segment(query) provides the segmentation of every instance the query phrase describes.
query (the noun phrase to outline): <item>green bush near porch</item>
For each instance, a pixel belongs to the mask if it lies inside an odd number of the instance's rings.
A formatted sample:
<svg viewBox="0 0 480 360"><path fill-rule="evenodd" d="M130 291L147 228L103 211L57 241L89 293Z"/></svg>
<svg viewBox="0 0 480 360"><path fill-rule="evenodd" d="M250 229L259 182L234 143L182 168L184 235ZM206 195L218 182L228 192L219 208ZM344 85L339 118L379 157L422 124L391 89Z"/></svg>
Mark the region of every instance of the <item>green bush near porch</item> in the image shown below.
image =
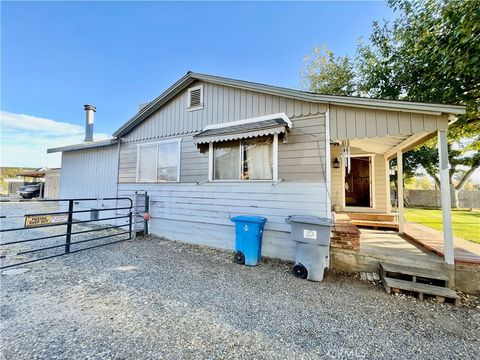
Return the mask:
<svg viewBox="0 0 480 360"><path fill-rule="evenodd" d="M457 209L452 209L452 213L453 235L476 243L480 243L480 211L473 211ZM405 214L406 220L409 222L419 223L438 230L442 230L442 213L440 209L412 208L405 208Z"/></svg>

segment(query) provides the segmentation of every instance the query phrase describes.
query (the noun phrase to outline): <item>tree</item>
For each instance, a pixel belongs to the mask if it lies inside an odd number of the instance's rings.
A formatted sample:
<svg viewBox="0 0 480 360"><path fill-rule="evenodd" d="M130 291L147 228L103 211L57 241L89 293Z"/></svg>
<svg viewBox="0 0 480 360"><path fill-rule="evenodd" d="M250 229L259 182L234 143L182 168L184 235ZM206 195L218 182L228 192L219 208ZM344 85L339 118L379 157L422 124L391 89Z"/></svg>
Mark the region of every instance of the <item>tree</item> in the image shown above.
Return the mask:
<svg viewBox="0 0 480 360"><path fill-rule="evenodd" d="M354 76L343 85L354 89L360 95L374 98L395 99L453 104L457 103L465 105L467 110L449 129L449 141L450 182L457 178L458 182L453 188L456 194L463 187L475 170L480 166L480 0L388 0L389 4L399 16L392 22L374 22L369 44L358 44L353 69ZM431 140L418 148L411 151L405 155L405 170L409 173L415 173L420 165L438 183L437 169L438 157L436 140ZM331 80L337 88L342 88L341 78ZM323 68L319 68L318 78L325 78ZM316 84L312 82L311 90L316 90ZM456 206L455 195L452 206ZM330 58L336 59L332 52ZM328 90L328 84L322 87ZM352 60L344 59L349 64Z"/></svg>
<svg viewBox="0 0 480 360"><path fill-rule="evenodd" d="M310 91L323 94L336 95L353 95L355 91L355 85L354 78L355 74L351 60L347 57L336 57L330 49L324 47L316 47L311 55L304 58L304 65L302 71L303 81Z"/></svg>

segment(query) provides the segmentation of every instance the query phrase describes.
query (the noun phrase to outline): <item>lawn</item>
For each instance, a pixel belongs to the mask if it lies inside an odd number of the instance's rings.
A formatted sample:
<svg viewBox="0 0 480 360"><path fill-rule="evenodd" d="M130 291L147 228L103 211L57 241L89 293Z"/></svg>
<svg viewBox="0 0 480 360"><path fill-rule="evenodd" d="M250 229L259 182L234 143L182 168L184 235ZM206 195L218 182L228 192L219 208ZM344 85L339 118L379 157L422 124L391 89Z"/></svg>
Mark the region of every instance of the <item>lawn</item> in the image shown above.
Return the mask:
<svg viewBox="0 0 480 360"><path fill-rule="evenodd" d="M468 210L460 210L452 209L453 234L458 237L478 243L480 243L480 212L472 212ZM424 225L438 230L442 230L442 212L438 209L413 208L405 209L406 221L420 223Z"/></svg>

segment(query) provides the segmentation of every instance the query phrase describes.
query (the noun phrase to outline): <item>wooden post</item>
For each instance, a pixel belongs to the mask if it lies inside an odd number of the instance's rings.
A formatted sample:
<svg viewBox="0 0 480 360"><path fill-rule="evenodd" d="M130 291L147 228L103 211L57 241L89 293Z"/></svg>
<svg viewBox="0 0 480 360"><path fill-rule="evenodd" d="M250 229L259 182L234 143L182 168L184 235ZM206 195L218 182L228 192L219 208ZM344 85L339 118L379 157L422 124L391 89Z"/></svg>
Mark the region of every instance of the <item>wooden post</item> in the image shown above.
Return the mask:
<svg viewBox="0 0 480 360"><path fill-rule="evenodd" d="M331 196L331 164L332 158L331 160L330 137L330 106L331 105L327 104L327 109L325 115L325 175L326 190L327 194L326 199L327 217L332 219L332 212L331 214L332 209Z"/></svg>
<svg viewBox="0 0 480 360"><path fill-rule="evenodd" d="M439 167L441 190L441 202L443 226L444 248L444 252L445 262L449 265L454 265L454 259L453 240L451 216L451 198L449 174L448 150L447 143L447 135L446 131L438 130L438 140L439 162Z"/></svg>
<svg viewBox="0 0 480 360"><path fill-rule="evenodd" d="M211 141L209 144L208 157L209 155L209 163L208 180L209 182L213 181L214 165L214 164L213 143Z"/></svg>
<svg viewBox="0 0 480 360"><path fill-rule="evenodd" d="M404 227L405 223L404 218L404 200L403 177L403 155L401 150L397 152L397 171L398 201L399 224L399 233L402 234L404 233Z"/></svg>

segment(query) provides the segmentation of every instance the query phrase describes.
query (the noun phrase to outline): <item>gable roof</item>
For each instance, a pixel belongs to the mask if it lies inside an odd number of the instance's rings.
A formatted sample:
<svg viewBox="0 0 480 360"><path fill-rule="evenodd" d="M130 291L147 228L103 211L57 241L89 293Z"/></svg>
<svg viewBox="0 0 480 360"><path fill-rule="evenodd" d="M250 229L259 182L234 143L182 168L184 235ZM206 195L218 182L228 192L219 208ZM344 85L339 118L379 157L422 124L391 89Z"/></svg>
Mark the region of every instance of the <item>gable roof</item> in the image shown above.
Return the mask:
<svg viewBox="0 0 480 360"><path fill-rule="evenodd" d="M269 94L299 100L320 103L325 103L344 106L349 106L382 109L387 110L413 112L436 115L445 114L459 115L465 113L465 107L460 105L451 105L392 100L386 100L349 96L326 95L257 83L246 81L210 75L191 72L189 71L181 78L159 96L148 104L128 121L113 133L113 137L118 137L123 136L159 109L165 104L195 81L201 81Z"/></svg>

